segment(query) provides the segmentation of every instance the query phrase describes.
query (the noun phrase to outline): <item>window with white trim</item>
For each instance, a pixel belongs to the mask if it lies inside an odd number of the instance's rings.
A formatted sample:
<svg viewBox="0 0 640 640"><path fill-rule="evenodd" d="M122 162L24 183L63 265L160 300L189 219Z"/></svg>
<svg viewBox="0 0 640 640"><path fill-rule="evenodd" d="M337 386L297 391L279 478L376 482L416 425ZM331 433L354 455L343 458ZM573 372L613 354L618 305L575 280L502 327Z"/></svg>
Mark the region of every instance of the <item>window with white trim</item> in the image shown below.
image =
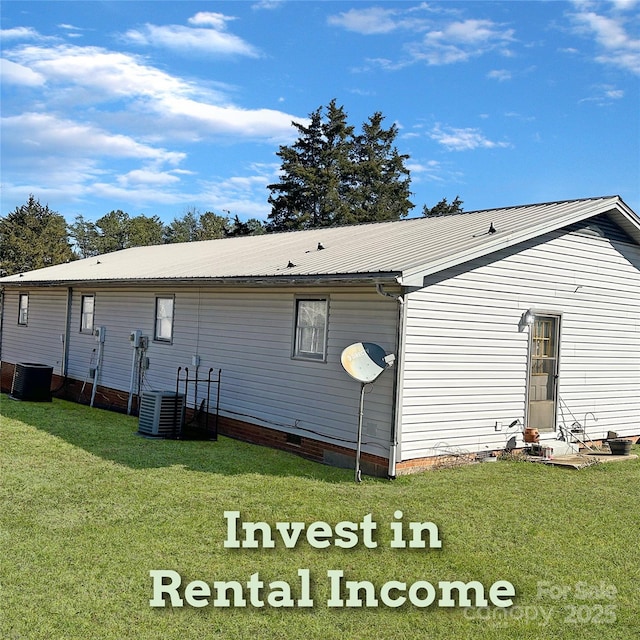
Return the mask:
<svg viewBox="0 0 640 640"><path fill-rule="evenodd" d="M171 342L173 334L174 304L174 296L157 296L155 306L155 321L154 340L164 342Z"/></svg>
<svg viewBox="0 0 640 640"><path fill-rule="evenodd" d="M94 323L95 299L95 295L82 295L81 300L81 318L80 329L81 333L93 333Z"/></svg>
<svg viewBox="0 0 640 640"><path fill-rule="evenodd" d="M295 330L293 356L297 358L319 360L324 361L326 357L327 329L328 321L328 298L297 298L295 302Z"/></svg>
<svg viewBox="0 0 640 640"><path fill-rule="evenodd" d="M18 325L27 325L28 321L29 294L25 293L19 295L18 321Z"/></svg>

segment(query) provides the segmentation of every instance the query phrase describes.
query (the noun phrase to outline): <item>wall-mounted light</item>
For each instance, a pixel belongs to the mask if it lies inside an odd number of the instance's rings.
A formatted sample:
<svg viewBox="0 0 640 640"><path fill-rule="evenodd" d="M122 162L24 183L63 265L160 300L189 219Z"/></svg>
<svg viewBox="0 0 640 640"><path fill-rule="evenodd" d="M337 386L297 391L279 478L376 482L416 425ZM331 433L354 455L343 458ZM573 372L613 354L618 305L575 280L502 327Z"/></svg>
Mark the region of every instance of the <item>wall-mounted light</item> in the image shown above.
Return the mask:
<svg viewBox="0 0 640 640"><path fill-rule="evenodd" d="M524 331L525 328L532 325L535 319L535 315L532 309L527 309L522 315L519 321L518 327L520 332Z"/></svg>

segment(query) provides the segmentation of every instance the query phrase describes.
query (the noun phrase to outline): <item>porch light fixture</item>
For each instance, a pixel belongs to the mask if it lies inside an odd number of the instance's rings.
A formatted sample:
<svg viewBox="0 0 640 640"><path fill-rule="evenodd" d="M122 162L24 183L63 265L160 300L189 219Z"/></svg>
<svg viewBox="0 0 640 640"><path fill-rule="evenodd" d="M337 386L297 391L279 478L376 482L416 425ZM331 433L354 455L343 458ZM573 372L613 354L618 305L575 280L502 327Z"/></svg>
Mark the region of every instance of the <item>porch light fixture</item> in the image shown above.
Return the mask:
<svg viewBox="0 0 640 640"><path fill-rule="evenodd" d="M524 331L525 328L532 325L535 319L535 315L532 309L527 309L522 315L519 321L518 327L520 332Z"/></svg>

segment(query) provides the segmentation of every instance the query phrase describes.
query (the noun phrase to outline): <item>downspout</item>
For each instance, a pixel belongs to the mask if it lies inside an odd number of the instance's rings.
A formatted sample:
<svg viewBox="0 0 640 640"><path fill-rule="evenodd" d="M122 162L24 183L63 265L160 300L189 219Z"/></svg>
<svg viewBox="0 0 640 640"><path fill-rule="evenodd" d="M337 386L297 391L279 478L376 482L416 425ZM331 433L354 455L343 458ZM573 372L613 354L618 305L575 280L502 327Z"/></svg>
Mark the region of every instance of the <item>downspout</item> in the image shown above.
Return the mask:
<svg viewBox="0 0 640 640"><path fill-rule="evenodd" d="M66 311L64 340L63 351L63 362L61 368L61 375L66 379L68 372L69 348L71 325L71 314L72 308L73 288L68 286L67 295L67 304Z"/></svg>
<svg viewBox="0 0 640 640"><path fill-rule="evenodd" d="M401 403L402 395L403 362L404 342L404 333L406 309L405 299L404 295L392 294L384 291L382 284L376 283L376 290L379 295L395 299L398 304L398 316L396 326L396 357L395 364L396 368L393 385L393 393L394 401L392 407L392 421L391 426L388 477L390 479L395 479L396 475L397 452L400 429L400 421L401 415L399 409Z"/></svg>
<svg viewBox="0 0 640 640"><path fill-rule="evenodd" d="M2 348L4 340L3 339L4 312L5 294L5 288L1 286L0 291L0 365L2 362Z"/></svg>

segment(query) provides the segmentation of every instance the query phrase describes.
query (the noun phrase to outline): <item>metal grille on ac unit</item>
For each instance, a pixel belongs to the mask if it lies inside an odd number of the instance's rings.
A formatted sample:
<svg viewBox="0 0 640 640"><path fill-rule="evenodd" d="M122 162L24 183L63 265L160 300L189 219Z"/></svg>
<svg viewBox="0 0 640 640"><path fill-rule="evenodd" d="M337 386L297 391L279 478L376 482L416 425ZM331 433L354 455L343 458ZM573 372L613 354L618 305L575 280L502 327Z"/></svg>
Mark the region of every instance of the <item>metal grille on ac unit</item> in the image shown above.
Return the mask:
<svg viewBox="0 0 640 640"><path fill-rule="evenodd" d="M138 433L143 435L170 438L180 437L184 416L185 399L184 395L169 391L147 391L142 394L139 412L139 426Z"/></svg>

